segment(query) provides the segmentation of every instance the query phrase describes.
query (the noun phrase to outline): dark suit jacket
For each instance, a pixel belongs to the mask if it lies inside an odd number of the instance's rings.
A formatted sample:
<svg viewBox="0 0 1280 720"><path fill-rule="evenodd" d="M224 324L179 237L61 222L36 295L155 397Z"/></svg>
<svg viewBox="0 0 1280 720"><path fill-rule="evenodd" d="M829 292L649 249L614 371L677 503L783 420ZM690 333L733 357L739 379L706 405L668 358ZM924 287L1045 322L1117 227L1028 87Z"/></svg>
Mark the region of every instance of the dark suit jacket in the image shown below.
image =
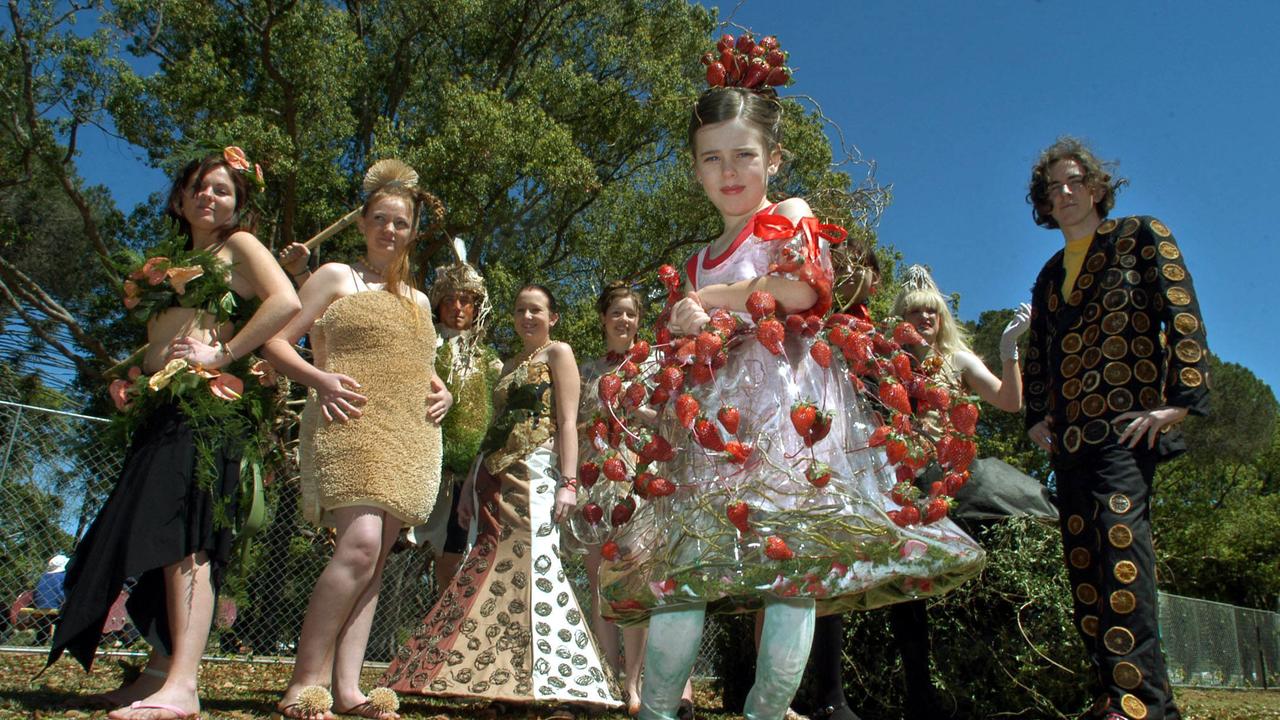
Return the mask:
<svg viewBox="0 0 1280 720"><path fill-rule="evenodd" d="M1173 235L1159 220L1146 216L1107 220L1098 227L1073 290L1065 300L1061 291L1064 274L1062 250L1047 262L1034 284L1028 354L1023 372L1027 428L1049 417L1059 458L1073 456L1114 441L1125 428L1110 421L1125 411L1172 406L1187 408L1191 413L1202 415L1208 411L1208 376L1205 331L1191 279ZM1177 445L1178 437L1175 430L1162 439L1162 446Z"/></svg>

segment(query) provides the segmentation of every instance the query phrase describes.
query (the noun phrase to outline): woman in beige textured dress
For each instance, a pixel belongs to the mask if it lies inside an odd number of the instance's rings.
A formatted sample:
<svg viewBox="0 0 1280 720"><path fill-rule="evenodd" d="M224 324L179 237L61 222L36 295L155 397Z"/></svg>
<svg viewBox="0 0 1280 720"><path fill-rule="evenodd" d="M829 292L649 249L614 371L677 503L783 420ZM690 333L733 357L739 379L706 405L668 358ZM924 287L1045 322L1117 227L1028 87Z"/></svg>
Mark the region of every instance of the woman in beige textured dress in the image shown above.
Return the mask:
<svg viewBox="0 0 1280 720"><path fill-rule="evenodd" d="M434 372L435 335L427 296L413 288L408 262L423 204L429 202L437 223L444 213L435 197L396 182L373 190L356 221L366 240L366 255L354 264L329 263L319 268L301 289L302 313L264 347L264 353L283 374L312 388L303 417L301 452L303 513L310 521L337 528L335 553L316 583L304 619L293 676L277 708L281 717L326 720L336 713L387 720L398 718L394 696L364 695L358 683L386 559L402 525L425 523L437 497L440 450L439 423L453 400ZM292 344L310 331L315 365L303 361Z"/></svg>

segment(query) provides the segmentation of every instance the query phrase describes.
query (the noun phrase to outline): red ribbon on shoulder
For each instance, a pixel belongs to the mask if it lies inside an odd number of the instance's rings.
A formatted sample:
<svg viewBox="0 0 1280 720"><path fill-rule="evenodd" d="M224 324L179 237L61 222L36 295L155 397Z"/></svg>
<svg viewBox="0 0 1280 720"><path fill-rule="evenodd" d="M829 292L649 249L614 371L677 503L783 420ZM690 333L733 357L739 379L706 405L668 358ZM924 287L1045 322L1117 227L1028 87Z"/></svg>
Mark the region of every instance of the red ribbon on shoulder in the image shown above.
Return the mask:
<svg viewBox="0 0 1280 720"><path fill-rule="evenodd" d="M806 248L806 253L810 261L816 262L820 255L818 239L825 239L831 245L836 245L847 239L847 231L839 225L820 223L816 217L809 216L801 219L798 226L785 216L776 214L762 213L753 217L752 234L765 241L790 240L803 232Z"/></svg>

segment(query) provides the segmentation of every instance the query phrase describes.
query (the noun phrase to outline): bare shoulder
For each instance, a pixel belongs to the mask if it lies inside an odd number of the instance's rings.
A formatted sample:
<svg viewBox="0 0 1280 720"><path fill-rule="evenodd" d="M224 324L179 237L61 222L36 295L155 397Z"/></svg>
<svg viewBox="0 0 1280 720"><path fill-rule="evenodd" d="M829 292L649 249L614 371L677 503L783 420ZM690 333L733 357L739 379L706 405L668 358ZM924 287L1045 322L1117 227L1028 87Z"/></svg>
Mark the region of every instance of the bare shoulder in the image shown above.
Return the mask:
<svg viewBox="0 0 1280 720"><path fill-rule="evenodd" d="M576 364L576 359L571 346L563 341L555 341L547 347L545 353L549 362L561 362L568 361Z"/></svg>
<svg viewBox="0 0 1280 720"><path fill-rule="evenodd" d="M775 213L782 215L794 220L805 217L813 216L813 212L810 206L805 199L798 197L793 197L779 203L775 209Z"/></svg>

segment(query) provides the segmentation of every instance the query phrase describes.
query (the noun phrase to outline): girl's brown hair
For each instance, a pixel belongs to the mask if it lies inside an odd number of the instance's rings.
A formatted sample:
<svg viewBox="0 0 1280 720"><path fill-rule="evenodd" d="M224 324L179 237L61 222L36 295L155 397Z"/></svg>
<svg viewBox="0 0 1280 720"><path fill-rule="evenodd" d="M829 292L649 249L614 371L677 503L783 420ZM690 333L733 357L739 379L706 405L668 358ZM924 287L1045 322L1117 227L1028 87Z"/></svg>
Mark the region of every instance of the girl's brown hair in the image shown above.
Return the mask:
<svg viewBox="0 0 1280 720"><path fill-rule="evenodd" d="M183 200L192 198L193 194L188 192L188 188L198 188L208 174L220 167L225 168L230 178L235 194L235 212L226 225L218 230L217 237L220 242L236 232L243 231L256 234L257 215L246 207L252 189L246 176L228 164L222 154L214 154L190 162L181 169L172 182L165 209L166 215L177 223L180 232L188 238L188 246L192 241L191 227L182 212Z"/></svg>

